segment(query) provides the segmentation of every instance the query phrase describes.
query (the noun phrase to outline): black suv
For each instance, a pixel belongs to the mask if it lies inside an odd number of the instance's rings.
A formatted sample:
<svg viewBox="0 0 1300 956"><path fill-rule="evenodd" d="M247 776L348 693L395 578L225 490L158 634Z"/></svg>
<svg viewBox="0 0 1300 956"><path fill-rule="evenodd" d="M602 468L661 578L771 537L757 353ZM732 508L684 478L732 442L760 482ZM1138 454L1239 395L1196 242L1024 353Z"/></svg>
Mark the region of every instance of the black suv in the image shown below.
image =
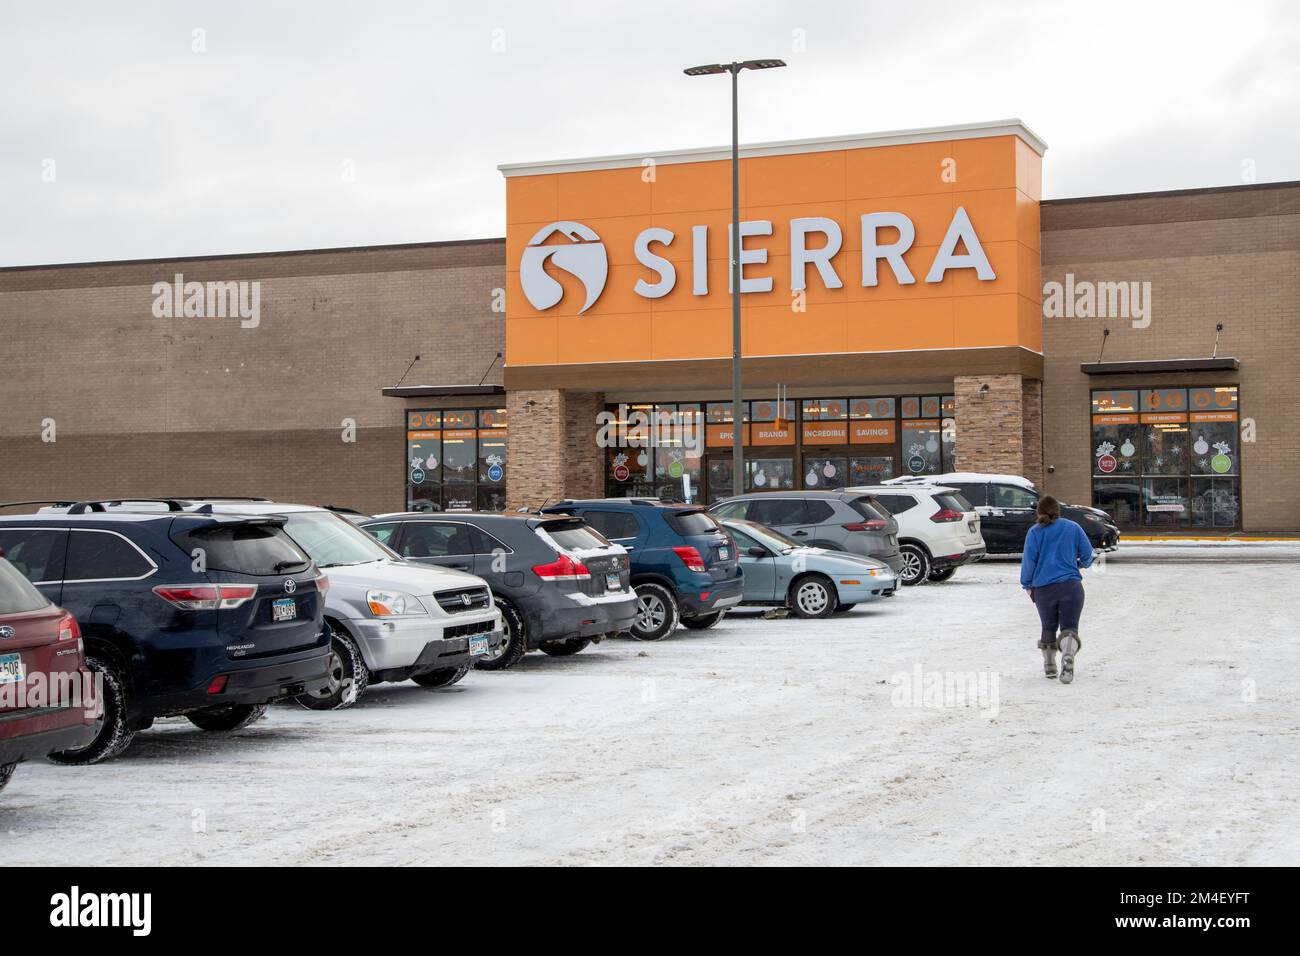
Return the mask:
<svg viewBox="0 0 1300 956"><path fill-rule="evenodd" d="M905 484L912 480L957 489L980 514L980 528L989 554L1017 554L1022 552L1026 536L1036 519L1036 508L1040 493L1031 481L1018 476L958 472L915 479L905 478L892 479L884 484ZM1061 502L1061 515L1081 525L1096 550L1113 552L1119 546L1120 530L1106 513L1094 508L1067 504Z"/></svg>
<svg viewBox="0 0 1300 956"><path fill-rule="evenodd" d="M81 628L88 667L103 676L103 718L95 738L85 747L50 756L67 764L93 764L123 752L136 732L149 728L156 717L183 715L202 730L231 731L261 718L269 702L325 690L329 682L329 645L323 629L323 575L283 530L283 517L250 518L183 511L180 501L167 501L168 512L107 511L101 502L78 502L64 513L0 516L0 551L50 600L73 614Z"/></svg>
<svg viewBox="0 0 1300 956"><path fill-rule="evenodd" d="M481 669L496 670L510 667L529 650L538 649L554 657L577 653L592 642L631 629L636 615L636 601L630 585L628 555L578 518L515 514L455 512L442 514L416 513L386 515L360 521L360 526L407 560L472 572L488 582L502 614L505 643L499 648L492 648L475 665Z"/></svg>

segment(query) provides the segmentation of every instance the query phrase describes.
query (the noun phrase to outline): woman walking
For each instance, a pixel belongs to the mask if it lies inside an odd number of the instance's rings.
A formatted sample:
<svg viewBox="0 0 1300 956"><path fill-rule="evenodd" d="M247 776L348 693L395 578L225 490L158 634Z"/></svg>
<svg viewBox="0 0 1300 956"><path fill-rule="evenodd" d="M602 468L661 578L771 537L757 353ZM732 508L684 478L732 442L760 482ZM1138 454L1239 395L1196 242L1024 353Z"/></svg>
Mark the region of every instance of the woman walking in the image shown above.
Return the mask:
<svg viewBox="0 0 1300 956"><path fill-rule="evenodd" d="M1081 646L1078 634L1079 622L1084 602L1084 592L1080 570L1092 564L1094 552L1088 536L1077 523L1061 517L1060 503L1050 495L1039 498L1036 509L1037 522L1029 531L1024 545L1020 581L1038 610L1042 627L1038 645L1043 654L1045 677L1054 679L1057 675L1056 650L1061 652L1060 681L1069 684L1073 678L1075 657Z"/></svg>

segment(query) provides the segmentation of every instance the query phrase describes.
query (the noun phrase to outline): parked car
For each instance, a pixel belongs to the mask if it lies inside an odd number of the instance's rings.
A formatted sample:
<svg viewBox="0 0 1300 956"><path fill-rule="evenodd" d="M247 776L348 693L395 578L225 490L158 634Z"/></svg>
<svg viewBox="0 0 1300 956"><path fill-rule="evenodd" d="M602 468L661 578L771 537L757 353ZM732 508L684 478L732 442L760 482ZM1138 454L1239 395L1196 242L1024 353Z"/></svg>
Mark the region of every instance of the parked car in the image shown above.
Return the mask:
<svg viewBox="0 0 1300 956"><path fill-rule="evenodd" d="M903 562L898 540L898 525L888 511L873 501L872 495L847 491L786 490L751 493L729 497L711 507L710 512L720 519L747 520L770 528L803 544L875 558L885 563L896 573L901 573Z"/></svg>
<svg viewBox="0 0 1300 956"><path fill-rule="evenodd" d="M1016 475L956 472L921 478L904 477L885 481L885 485L903 485L917 482L934 483L954 488L976 509L981 519L981 531L989 554L1017 555L1022 552L1026 535L1036 519L1035 510L1040 493L1032 481ZM1097 551L1114 551L1119 547L1120 529L1105 512L1091 507L1061 503L1062 516L1079 523Z"/></svg>
<svg viewBox="0 0 1300 956"><path fill-rule="evenodd" d="M4 789L20 762L43 758L52 753L83 748L97 736L96 713L98 702L87 682L91 675L85 664L81 636L75 617L51 601L0 555L0 790Z"/></svg>
<svg viewBox="0 0 1300 956"><path fill-rule="evenodd" d="M987 549L980 530L980 518L971 504L951 487L916 483L907 485L854 487L845 490L870 495L893 516L898 525L899 548L903 558L902 583L907 586L946 581L954 575L958 567L984 557Z"/></svg>
<svg viewBox="0 0 1300 956"><path fill-rule="evenodd" d="M458 570L408 562L360 528L351 517L322 507L264 501L203 499L186 498L187 507L210 507L223 514L283 517L285 532L315 561L330 582L323 617L331 648L329 686L322 693L298 697L299 702L310 709L337 709L354 703L372 683L412 681L427 688L447 687L460 681L477 660L495 653L503 641L501 614L493 605L490 589L483 578Z"/></svg>
<svg viewBox="0 0 1300 956"><path fill-rule="evenodd" d="M406 560L472 572L488 582L502 616L504 636L501 646L478 660L475 667L492 671L510 667L529 650L538 649L552 657L576 654L591 643L631 629L638 607L630 582L630 562L625 548L612 544L578 517L464 512L442 514L410 513L382 515L362 521L359 525Z"/></svg>
<svg viewBox="0 0 1300 956"><path fill-rule="evenodd" d="M899 584L899 577L885 562L849 553L805 546L769 528L749 521L724 519L721 523L737 547L744 574L744 605L785 606L801 618L819 618L851 610L856 604L894 596Z"/></svg>
<svg viewBox="0 0 1300 956"><path fill-rule="evenodd" d="M715 626L727 609L741 602L743 595L742 571L732 543L718 523L701 507L643 498L611 498L561 502L541 510L544 514L580 516L607 540L624 548L630 557L630 580L638 601L637 615L628 633L638 640L660 640L680 624L693 630Z"/></svg>
<svg viewBox="0 0 1300 956"><path fill-rule="evenodd" d="M68 764L91 764L119 754L158 717L183 715L203 731L232 731L259 719L270 702L319 692L329 684L329 648L323 625L325 578L284 529L284 518L185 512L180 502L168 501L162 511L109 510L100 502L79 502L57 513L0 516L0 544L11 563L49 599L73 614L82 632L87 666L102 678L102 716L92 741L51 753L51 759Z"/></svg>

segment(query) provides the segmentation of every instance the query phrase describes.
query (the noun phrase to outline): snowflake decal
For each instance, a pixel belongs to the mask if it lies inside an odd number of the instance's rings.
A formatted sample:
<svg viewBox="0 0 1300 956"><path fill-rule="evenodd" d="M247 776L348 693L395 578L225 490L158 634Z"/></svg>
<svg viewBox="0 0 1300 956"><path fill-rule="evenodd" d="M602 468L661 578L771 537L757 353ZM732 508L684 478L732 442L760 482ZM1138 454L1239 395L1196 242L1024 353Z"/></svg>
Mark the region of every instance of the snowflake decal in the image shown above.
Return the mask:
<svg viewBox="0 0 1300 956"><path fill-rule="evenodd" d="M1208 466L1208 460L1203 457L1196 460L1196 466L1200 469L1205 470Z"/></svg>
<svg viewBox="0 0 1300 956"><path fill-rule="evenodd" d="M1103 441L1097 448L1095 453L1098 458L1109 454L1114 450L1115 446L1111 441Z"/></svg>

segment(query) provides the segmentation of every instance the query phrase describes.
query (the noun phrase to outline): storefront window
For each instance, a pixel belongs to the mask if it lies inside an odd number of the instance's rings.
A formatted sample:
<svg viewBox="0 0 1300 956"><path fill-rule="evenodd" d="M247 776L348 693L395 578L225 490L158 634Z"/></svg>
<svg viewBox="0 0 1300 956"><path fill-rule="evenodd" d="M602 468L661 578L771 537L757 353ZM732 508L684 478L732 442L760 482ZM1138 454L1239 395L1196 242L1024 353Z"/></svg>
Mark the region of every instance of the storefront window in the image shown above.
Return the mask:
<svg viewBox="0 0 1300 956"><path fill-rule="evenodd" d="M941 449L942 435L941 422L937 420L911 419L901 422L901 459L904 473L915 475L938 474L942 471L942 460Z"/></svg>
<svg viewBox="0 0 1300 956"><path fill-rule="evenodd" d="M507 413L504 408L490 409L413 410L407 413L406 480L408 509L420 511L488 509L504 510L507 479Z"/></svg>
<svg viewBox="0 0 1300 956"><path fill-rule="evenodd" d="M732 476L733 472L733 463L731 457L723 457L711 456L708 461L707 472L707 494L708 504L712 504L733 494Z"/></svg>
<svg viewBox="0 0 1300 956"><path fill-rule="evenodd" d="M1240 460L1238 426L1238 391L1235 385L1214 387L1101 390L1092 392L1092 450L1093 502L1123 526L1152 528L1239 527L1241 518L1239 495Z"/></svg>
<svg viewBox="0 0 1300 956"><path fill-rule="evenodd" d="M830 490L845 487L848 477L848 466L847 457L804 457L804 487L809 489Z"/></svg>
<svg viewBox="0 0 1300 956"><path fill-rule="evenodd" d="M748 477L747 485L749 490L755 491L789 489L797 488L793 458L787 457L779 458L757 458L746 462Z"/></svg>
<svg viewBox="0 0 1300 956"><path fill-rule="evenodd" d="M849 473L848 486L876 485L894 476L894 459L890 456L877 456L873 457L849 457Z"/></svg>

